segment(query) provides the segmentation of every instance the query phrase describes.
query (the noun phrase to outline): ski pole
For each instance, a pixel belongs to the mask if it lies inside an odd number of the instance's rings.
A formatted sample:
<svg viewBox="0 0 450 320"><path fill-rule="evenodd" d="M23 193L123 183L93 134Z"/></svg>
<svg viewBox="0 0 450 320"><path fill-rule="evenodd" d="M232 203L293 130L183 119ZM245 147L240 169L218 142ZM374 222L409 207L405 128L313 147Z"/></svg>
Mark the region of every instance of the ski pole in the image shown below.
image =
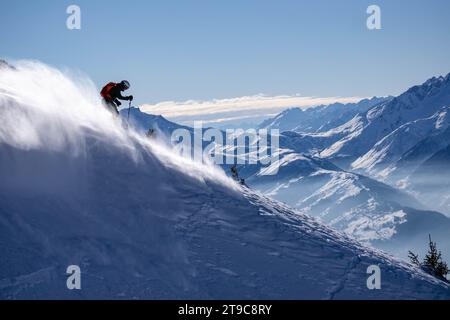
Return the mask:
<svg viewBox="0 0 450 320"><path fill-rule="evenodd" d="M128 114L127 118L127 122L129 122L130 113L131 109L131 99L129 102Z"/></svg>

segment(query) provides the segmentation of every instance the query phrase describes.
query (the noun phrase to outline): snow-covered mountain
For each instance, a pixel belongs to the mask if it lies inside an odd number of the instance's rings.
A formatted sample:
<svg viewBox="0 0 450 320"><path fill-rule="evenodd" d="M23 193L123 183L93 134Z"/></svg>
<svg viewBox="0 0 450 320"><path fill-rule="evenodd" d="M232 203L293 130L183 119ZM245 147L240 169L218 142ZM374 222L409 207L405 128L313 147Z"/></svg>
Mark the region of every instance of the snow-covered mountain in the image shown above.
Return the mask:
<svg viewBox="0 0 450 320"><path fill-rule="evenodd" d="M149 299L209 298L224 299L293 299L450 299L449 286L406 264L363 246L341 234L326 227L306 215L235 184L218 169L181 158L168 149L132 130L127 130L101 106L95 88L89 80L72 80L58 71L37 63L18 64L18 70L0 72L0 207L0 297L4 299L80 298ZM66 287L66 268L70 265L79 265L82 271L82 290L69 291ZM366 285L369 265L378 265L382 271L382 290L369 290Z"/></svg>
<svg viewBox="0 0 450 320"><path fill-rule="evenodd" d="M381 179L387 177L395 168L395 163L401 159L404 154L424 139L430 136L435 136L445 131L450 126L450 107L444 107L429 118L415 120L407 123L399 127L376 143L367 153L355 160L352 164L353 169L367 173L372 176L379 176Z"/></svg>
<svg viewBox="0 0 450 320"><path fill-rule="evenodd" d="M405 124L419 120L430 118L444 107L449 105L450 97L450 74L445 77L435 77L427 81L422 85L413 87L401 95L395 98L390 101L384 102L372 108L362 115L355 116L346 126L355 128L355 130L349 133L326 149L321 152L321 157L341 159L340 163L343 163L349 166L351 162L368 153L381 140ZM405 141L409 135L414 138L415 130L409 131L403 131ZM346 159L346 161L342 162L342 159Z"/></svg>
<svg viewBox="0 0 450 320"><path fill-rule="evenodd" d="M444 181L447 177L444 169L440 177L434 178L443 166L442 155L449 144L450 75L443 77L435 77L395 98L382 101L365 112L355 113L352 119L338 126L307 133L284 132L290 141L284 147L299 146L293 152L315 158L319 157L351 171L320 169L314 165L308 170L298 170L300 158L290 155L283 160L283 168L276 177L254 179L254 186L273 197L315 215L325 222L362 240L369 240L375 245L405 256L407 245L421 245L417 238L425 242L427 233L435 235L448 252L450 245L448 238L448 219L439 212L431 212L426 209L438 210L447 213L450 196L447 185ZM285 125L295 129L295 124L304 125L293 110L288 110L270 123L275 126ZM404 193L392 187L352 172L358 172L402 188ZM436 152L440 152L440 162L432 161ZM329 124L324 116L323 125ZM416 223L424 228L415 228ZM415 170L415 174L407 178ZM423 204L418 202L416 196Z"/></svg>
<svg viewBox="0 0 450 320"><path fill-rule="evenodd" d="M339 126L352 119L357 113L363 113L378 104L393 99L390 97L384 98L374 97L370 99L365 99L355 103L351 103L347 104L337 103L329 105L324 105L304 110L297 108L288 109L282 112L275 117L266 120L258 127L266 129L278 129L282 132L287 131L292 131L300 133L310 133L326 131Z"/></svg>
<svg viewBox="0 0 450 320"><path fill-rule="evenodd" d="M450 145L450 127L446 130L429 136L419 142L406 152L402 156L396 163L392 165L393 169L388 178L394 183L409 176L417 167L431 157L437 152L445 148Z"/></svg>
<svg viewBox="0 0 450 320"><path fill-rule="evenodd" d="M447 237L450 232L450 219L437 212L432 214L424 211L425 207L412 196L380 182L358 174L344 171L325 160L287 152L276 162L246 180L251 187L259 190L266 195L308 213L321 221L358 239L384 249L401 257L406 257L409 250L413 249L422 254L426 248L423 246L430 232L444 247L444 257L450 257L450 244ZM263 175L270 171L278 171L277 175ZM420 222L423 227L419 230L413 226ZM246 172L244 167L242 172Z"/></svg>

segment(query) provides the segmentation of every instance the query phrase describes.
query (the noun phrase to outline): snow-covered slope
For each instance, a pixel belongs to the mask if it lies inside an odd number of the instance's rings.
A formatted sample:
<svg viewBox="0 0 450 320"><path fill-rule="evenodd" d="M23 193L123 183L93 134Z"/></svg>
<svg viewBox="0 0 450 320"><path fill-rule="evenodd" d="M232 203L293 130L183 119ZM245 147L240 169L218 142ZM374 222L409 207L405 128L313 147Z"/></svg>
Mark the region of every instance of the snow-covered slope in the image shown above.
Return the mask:
<svg viewBox="0 0 450 320"><path fill-rule="evenodd" d="M322 150L321 156L329 158L347 158L347 166L359 157L363 156L381 140L403 125L421 119L429 118L439 111L445 106L449 106L450 96L450 74L445 77L432 78L421 85L413 87L401 95L388 102L384 102L372 108L363 115L359 120L358 129L350 133L323 151ZM359 129L362 125L363 129Z"/></svg>
<svg viewBox="0 0 450 320"><path fill-rule="evenodd" d="M186 160L132 131L125 130L101 107L93 84L77 79L73 81L57 71L39 64L20 64L17 72L0 72L0 205L0 298L130 298L235 298L408 299L449 299L449 286L409 266L365 247L327 228L301 213L246 189L241 189L216 169ZM66 267L75 264L82 269L82 291L66 290ZM366 286L368 265L379 265L382 271L382 290L368 290Z"/></svg>
<svg viewBox="0 0 450 320"><path fill-rule="evenodd" d="M303 110L299 108L292 108L284 111L273 118L265 120L260 126L260 128L271 129L278 129L282 132L287 131L292 131L300 133L310 133L327 131L343 124L352 119L356 114L365 112L374 106L382 102L390 100L392 98L382 98L374 97L370 99L365 99L355 103L346 104L338 103L320 106Z"/></svg>
<svg viewBox="0 0 450 320"><path fill-rule="evenodd" d="M393 166L394 170L389 175L389 179L393 182L395 182L406 177L410 174L421 164L431 157L437 152L445 148L450 145L450 127L447 130L427 137L419 142L406 152L402 156Z"/></svg>
<svg viewBox="0 0 450 320"><path fill-rule="evenodd" d="M385 178L394 170L396 162L401 159L402 155L422 140L432 135L437 135L445 131L450 126L450 107L444 107L432 116L428 118L415 120L407 123L396 129L378 142L364 155L360 157L352 163L352 168L363 172L373 176L377 176L381 178Z"/></svg>

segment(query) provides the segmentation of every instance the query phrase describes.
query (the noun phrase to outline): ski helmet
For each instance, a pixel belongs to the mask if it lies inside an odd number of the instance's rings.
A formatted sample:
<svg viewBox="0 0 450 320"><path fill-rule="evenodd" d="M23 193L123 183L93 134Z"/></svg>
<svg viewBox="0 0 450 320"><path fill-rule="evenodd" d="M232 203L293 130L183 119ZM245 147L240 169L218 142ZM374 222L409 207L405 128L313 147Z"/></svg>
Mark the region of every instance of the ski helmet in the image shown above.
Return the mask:
<svg viewBox="0 0 450 320"><path fill-rule="evenodd" d="M124 80L122 81L121 82L121 86L126 90L128 90L130 87L130 85L129 81L125 80Z"/></svg>

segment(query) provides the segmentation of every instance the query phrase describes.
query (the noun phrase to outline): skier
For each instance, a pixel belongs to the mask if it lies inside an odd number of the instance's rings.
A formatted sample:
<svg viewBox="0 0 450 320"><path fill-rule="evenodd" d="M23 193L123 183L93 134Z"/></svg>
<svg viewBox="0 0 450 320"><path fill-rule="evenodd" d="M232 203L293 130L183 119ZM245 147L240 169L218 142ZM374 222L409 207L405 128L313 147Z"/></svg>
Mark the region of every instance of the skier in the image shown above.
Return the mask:
<svg viewBox="0 0 450 320"><path fill-rule="evenodd" d="M237 182L244 186L247 186L244 179L239 178L239 175L236 164L230 168L230 169L232 176L233 179Z"/></svg>
<svg viewBox="0 0 450 320"><path fill-rule="evenodd" d="M239 181L239 176L238 171L236 165L233 165L230 169L232 176L232 177L235 181Z"/></svg>
<svg viewBox="0 0 450 320"><path fill-rule="evenodd" d="M127 96L122 96L122 92L127 90L130 88L130 84L128 81L124 80L118 83L111 82L104 86L101 92L101 96L102 96L107 108L114 114L119 115L118 107L122 104L119 100L132 101L133 99L133 95Z"/></svg>
<svg viewBox="0 0 450 320"><path fill-rule="evenodd" d="M154 138L155 132L156 131L152 128L150 128L147 133L146 136L149 138Z"/></svg>

